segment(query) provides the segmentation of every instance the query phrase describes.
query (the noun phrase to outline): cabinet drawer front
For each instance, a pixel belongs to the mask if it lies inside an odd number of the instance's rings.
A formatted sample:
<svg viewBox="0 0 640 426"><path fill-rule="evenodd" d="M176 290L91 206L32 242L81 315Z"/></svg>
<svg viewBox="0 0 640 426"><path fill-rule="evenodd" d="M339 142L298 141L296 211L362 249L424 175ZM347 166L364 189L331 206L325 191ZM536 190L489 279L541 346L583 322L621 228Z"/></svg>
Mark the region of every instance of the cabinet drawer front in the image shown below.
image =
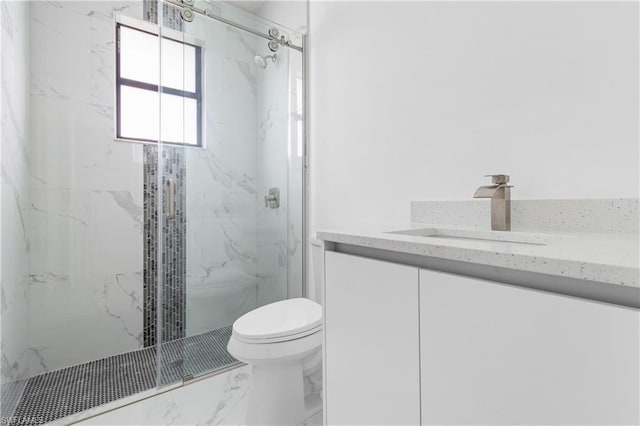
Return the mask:
<svg viewBox="0 0 640 426"><path fill-rule="evenodd" d="M325 382L326 408L325 417L327 424L420 424L419 334L418 268L405 266L332 252L325 252Z"/></svg>
<svg viewBox="0 0 640 426"><path fill-rule="evenodd" d="M640 375L638 366L639 314L637 310L438 272L420 270L422 410L423 424L637 424L640 401L638 386Z"/></svg>

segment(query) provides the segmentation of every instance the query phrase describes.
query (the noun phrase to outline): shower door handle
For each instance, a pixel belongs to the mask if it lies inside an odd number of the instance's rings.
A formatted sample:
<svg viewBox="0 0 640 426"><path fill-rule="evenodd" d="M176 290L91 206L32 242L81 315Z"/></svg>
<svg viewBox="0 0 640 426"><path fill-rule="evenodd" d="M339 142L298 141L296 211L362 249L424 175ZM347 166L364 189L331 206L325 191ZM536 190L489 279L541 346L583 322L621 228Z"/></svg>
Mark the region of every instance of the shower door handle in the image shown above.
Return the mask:
<svg viewBox="0 0 640 426"><path fill-rule="evenodd" d="M172 221L175 217L175 183L173 179L168 179L167 184L167 219Z"/></svg>

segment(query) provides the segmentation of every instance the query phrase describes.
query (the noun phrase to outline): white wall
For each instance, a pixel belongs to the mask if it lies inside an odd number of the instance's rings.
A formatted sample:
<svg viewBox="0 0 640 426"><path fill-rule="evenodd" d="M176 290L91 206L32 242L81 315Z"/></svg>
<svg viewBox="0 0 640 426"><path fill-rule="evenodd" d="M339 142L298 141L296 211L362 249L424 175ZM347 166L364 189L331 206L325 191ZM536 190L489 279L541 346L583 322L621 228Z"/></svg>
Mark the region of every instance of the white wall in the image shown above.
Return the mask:
<svg viewBox="0 0 640 426"><path fill-rule="evenodd" d="M497 172L511 174L515 199L638 197L638 7L637 3L583 2L468 2L314 2L310 3L309 52L311 175L311 233L316 229L409 222L410 200L470 200L476 188L487 181L484 175Z"/></svg>

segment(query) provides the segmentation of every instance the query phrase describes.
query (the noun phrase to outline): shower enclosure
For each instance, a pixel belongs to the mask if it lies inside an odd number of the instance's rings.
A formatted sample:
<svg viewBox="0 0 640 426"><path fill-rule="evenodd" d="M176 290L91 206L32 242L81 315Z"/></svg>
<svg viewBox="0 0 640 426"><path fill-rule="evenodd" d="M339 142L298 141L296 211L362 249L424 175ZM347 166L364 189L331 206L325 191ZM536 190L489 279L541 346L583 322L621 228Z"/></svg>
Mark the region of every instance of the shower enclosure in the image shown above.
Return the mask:
<svg viewBox="0 0 640 426"><path fill-rule="evenodd" d="M232 322L244 313L267 303L302 295L304 286L303 54L304 36L223 3L204 1L137 1L1 2L2 112L2 253L2 406L3 423L40 424L127 397L152 394L160 388L238 365L225 350Z"/></svg>

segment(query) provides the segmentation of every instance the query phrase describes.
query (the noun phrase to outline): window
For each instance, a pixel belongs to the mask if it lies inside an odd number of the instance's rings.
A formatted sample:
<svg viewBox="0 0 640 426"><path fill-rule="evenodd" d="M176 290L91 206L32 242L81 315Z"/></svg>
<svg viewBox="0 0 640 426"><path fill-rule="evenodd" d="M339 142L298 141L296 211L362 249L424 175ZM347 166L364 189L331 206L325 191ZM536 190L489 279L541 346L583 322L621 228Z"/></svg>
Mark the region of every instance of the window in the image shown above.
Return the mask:
<svg viewBox="0 0 640 426"><path fill-rule="evenodd" d="M159 85L160 73L158 69L159 60L158 43L158 35L141 23L139 26L119 21L116 25L117 37L116 70L116 138L125 140L147 142L157 142L159 129L164 143L202 147L202 45L188 43L162 35L162 81ZM160 123L158 119L158 94L159 90L162 110Z"/></svg>

